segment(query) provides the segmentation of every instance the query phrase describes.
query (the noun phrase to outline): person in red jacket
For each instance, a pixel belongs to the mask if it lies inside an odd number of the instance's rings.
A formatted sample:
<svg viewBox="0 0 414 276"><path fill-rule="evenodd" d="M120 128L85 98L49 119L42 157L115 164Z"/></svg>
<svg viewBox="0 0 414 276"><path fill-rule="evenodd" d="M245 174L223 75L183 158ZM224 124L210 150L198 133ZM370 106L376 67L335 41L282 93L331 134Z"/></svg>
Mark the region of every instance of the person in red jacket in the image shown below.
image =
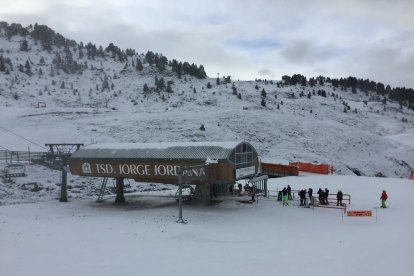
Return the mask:
<svg viewBox="0 0 414 276"><path fill-rule="evenodd" d="M387 208L385 203L388 197L386 192L384 189L383 191L380 198L381 202L381 208Z"/></svg>

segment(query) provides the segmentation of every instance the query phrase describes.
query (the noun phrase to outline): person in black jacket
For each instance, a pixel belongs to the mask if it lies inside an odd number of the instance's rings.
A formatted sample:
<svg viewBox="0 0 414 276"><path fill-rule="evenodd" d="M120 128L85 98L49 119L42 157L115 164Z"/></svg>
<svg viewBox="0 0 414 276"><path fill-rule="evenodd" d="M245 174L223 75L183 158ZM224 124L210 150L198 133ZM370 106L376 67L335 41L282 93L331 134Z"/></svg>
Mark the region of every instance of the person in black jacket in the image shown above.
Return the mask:
<svg viewBox="0 0 414 276"><path fill-rule="evenodd" d="M308 191L309 201L309 205L313 205L314 202L312 198L313 193L313 189L311 188L309 188Z"/></svg>
<svg viewBox="0 0 414 276"><path fill-rule="evenodd" d="M248 193L250 193L251 189L251 188L248 183L246 183L243 188L244 188L244 190Z"/></svg>
<svg viewBox="0 0 414 276"><path fill-rule="evenodd" d="M286 206L290 205L288 203L288 193L286 187L284 187L282 191L282 205L284 206L288 205Z"/></svg>
<svg viewBox="0 0 414 276"><path fill-rule="evenodd" d="M319 202L319 204L324 204L324 194L321 188L319 188L318 193L317 191Z"/></svg>
<svg viewBox="0 0 414 276"><path fill-rule="evenodd" d="M341 190L338 190L337 195L337 206L342 206L343 204L342 205L343 194Z"/></svg>
<svg viewBox="0 0 414 276"><path fill-rule="evenodd" d="M313 193L313 189L311 188L309 188L308 191L309 198L311 198Z"/></svg>
<svg viewBox="0 0 414 276"><path fill-rule="evenodd" d="M292 199L291 188L289 184L287 187L288 197L288 199L291 200Z"/></svg>
<svg viewBox="0 0 414 276"><path fill-rule="evenodd" d="M306 191L303 189L299 191L300 202L300 206L305 206L306 204Z"/></svg>
<svg viewBox="0 0 414 276"><path fill-rule="evenodd" d="M257 189L255 185L252 185L251 190L251 201L254 201L252 202L256 201L255 198L256 193Z"/></svg>
<svg viewBox="0 0 414 276"><path fill-rule="evenodd" d="M324 201L326 205L329 205L328 196L329 198L329 190L326 188L325 187L324 196L325 197Z"/></svg>

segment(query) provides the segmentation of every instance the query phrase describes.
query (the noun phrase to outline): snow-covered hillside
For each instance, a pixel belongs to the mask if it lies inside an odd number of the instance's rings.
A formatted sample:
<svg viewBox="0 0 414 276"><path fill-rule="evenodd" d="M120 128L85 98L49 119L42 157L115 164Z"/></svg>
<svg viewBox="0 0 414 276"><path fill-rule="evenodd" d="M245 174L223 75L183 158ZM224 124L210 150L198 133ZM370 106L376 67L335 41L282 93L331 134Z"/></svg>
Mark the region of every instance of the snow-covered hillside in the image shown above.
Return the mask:
<svg viewBox="0 0 414 276"><path fill-rule="evenodd" d="M135 54L122 64L107 53L102 57L88 58L85 48L69 47L75 61L83 66L82 73L71 74L55 69L53 61L58 53L64 58L64 49L53 46L51 51L44 50L30 35L25 38L28 43L28 51L21 51L22 36L16 35L8 39L4 36L0 36L0 49L4 58L9 58L14 70L7 73L0 72L0 114L1 118L0 146L12 150L26 150L29 146L32 151L45 150L15 135L19 135L42 146L46 143L143 142L186 141L248 141L254 145L263 159L277 162L300 161L333 164L337 174L352 174L357 171L367 176L407 177L414 166L414 112L389 100L385 105L370 93L354 93L336 88L330 84L310 86L281 86L275 81L238 81L224 82L225 78L220 77L220 84L216 84L216 78L199 79L185 74L179 79L169 66L162 72L145 62L144 55ZM156 90L155 78L170 84L172 91ZM133 66L137 59L144 61L143 70L139 71ZM32 74L19 71L20 65L25 66L27 60ZM327 97L319 96L318 90L326 90ZM150 91L144 92L145 83ZM205 130L199 130L203 123ZM81 50L86 52L80 55Z"/></svg>

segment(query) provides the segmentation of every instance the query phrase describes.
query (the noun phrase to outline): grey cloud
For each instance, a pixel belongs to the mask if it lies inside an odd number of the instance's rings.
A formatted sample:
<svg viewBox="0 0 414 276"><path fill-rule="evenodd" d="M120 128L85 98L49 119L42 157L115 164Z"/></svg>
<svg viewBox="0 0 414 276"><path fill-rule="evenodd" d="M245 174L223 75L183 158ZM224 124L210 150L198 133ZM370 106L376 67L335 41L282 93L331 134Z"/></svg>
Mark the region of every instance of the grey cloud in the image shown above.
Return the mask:
<svg viewBox="0 0 414 276"><path fill-rule="evenodd" d="M407 86L414 87L414 78L412 74L414 66L414 51L404 52L399 48L383 47L374 47L376 48L371 48L361 53L363 56L360 60L360 67L352 66L355 71L360 71L360 74L376 80L388 83L394 86Z"/></svg>
<svg viewBox="0 0 414 276"><path fill-rule="evenodd" d="M338 52L335 45L324 45L320 46L315 44L309 40L297 40L291 42L284 48L280 52L281 56L289 62L300 64L314 64L321 61L323 59L329 59L335 57Z"/></svg>
<svg viewBox="0 0 414 276"><path fill-rule="evenodd" d="M258 71L258 75L261 76L269 78L273 78L275 77L272 71L268 69L262 69Z"/></svg>
<svg viewBox="0 0 414 276"><path fill-rule="evenodd" d="M208 74L214 77L218 71L222 75L232 75L233 79L252 79L263 76L270 77L269 72L280 78L282 74L300 73L314 75L318 73L335 77L351 75L372 79L398 85L414 85L412 76L414 35L412 29L414 22L414 1L408 0L349 1L265 0L252 1L244 0L223 0L213 4L199 0L155 1L133 0L65 0L59 1L49 0L0 0L0 17L4 20L28 25L36 22L47 25L63 35L76 41L91 42L105 47L110 41L122 48L133 48L140 52L153 51L161 53L168 57L204 65Z"/></svg>

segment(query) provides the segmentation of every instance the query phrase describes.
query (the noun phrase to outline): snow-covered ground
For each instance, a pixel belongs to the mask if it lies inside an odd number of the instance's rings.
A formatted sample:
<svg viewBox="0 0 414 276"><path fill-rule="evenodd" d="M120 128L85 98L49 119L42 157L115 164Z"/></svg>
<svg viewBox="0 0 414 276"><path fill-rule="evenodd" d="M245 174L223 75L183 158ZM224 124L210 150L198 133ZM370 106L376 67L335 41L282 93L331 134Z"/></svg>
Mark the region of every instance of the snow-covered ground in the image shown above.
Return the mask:
<svg viewBox="0 0 414 276"><path fill-rule="evenodd" d="M0 206L0 275L203 275L307 275L314 276L325 274L340 276L356 275L379 276L396 275L409 276L414 269L414 240L412 236L414 203L412 199L414 192L414 182L402 179L347 176L320 176L307 174L296 177L289 177L269 180L270 190L275 191L289 184L294 189L327 187L333 194L339 189L352 196L350 210L372 210L379 205L379 198L383 189L387 190L390 202L388 209L378 209L378 223L371 217L356 218L346 217L342 220L341 211L333 209L308 209L292 205L284 207L273 197L259 199L258 203L245 204L230 200L205 207L185 204L183 214L188 224L175 223L178 217L178 208L175 199L127 196L128 205L112 205L113 198L109 197L102 203L95 203L96 198L72 199L67 203L52 201L4 206Z"/></svg>

